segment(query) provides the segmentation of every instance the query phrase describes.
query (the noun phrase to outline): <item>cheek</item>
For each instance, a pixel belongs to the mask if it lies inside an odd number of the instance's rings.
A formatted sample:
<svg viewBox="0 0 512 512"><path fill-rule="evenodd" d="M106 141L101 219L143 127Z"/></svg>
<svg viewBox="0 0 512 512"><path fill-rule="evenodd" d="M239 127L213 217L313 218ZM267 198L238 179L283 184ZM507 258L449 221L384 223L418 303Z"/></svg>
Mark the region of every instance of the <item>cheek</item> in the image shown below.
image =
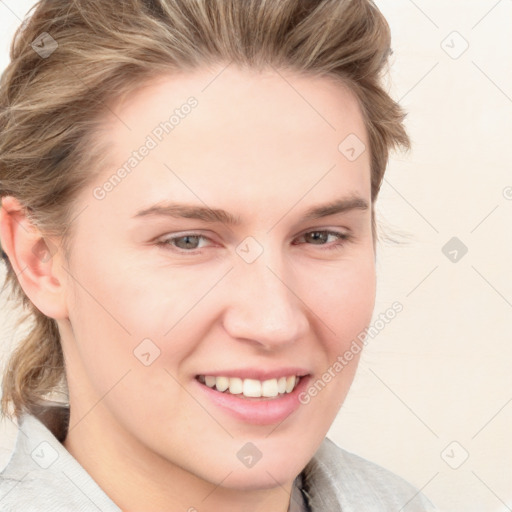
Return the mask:
<svg viewBox="0 0 512 512"><path fill-rule="evenodd" d="M134 352L144 339L156 339L168 324L164 325L165 314L158 307L162 308L157 300L149 300L153 293L150 287L144 287L144 278L131 270L122 260L113 258L97 258L95 254L88 258L79 255L75 259L70 270L73 277L69 297L69 317L73 332L73 337L68 344L68 356L73 359L74 366L83 370L83 379L87 375L98 394L103 394L126 372L145 368ZM146 342L145 348L149 348L150 356L154 358L158 349Z"/></svg>
<svg viewBox="0 0 512 512"><path fill-rule="evenodd" d="M375 303L376 283L375 266L373 257L363 257L350 264L340 264L328 272L324 272L322 279L310 286L308 293L309 301L315 305L315 312L328 328L330 336L330 351L340 351L356 337L362 331L367 327L371 320Z"/></svg>
<svg viewBox="0 0 512 512"><path fill-rule="evenodd" d="M194 341L201 338L196 334L209 320L202 305L202 299L219 279L219 272L192 272L182 268L170 269L169 267L150 271L128 260L114 257L103 259L92 255L89 259L78 255L73 262L69 307L71 323L75 340L73 353L82 363L86 372L94 375L94 384L98 393L108 389L114 380L129 370L133 373L164 365L170 369L178 365L195 348Z"/></svg>
<svg viewBox="0 0 512 512"><path fill-rule="evenodd" d="M360 340L371 321L375 303L376 281L374 258L364 256L353 264L339 265L335 272L331 272L329 278L320 286L311 287L309 298L318 307L314 309L317 316L317 353L316 361L320 372L311 383L302 396L301 401L310 416L308 421L311 429L320 432L326 432L334 420L347 395L355 375L363 347ZM316 410L316 415L310 412Z"/></svg>

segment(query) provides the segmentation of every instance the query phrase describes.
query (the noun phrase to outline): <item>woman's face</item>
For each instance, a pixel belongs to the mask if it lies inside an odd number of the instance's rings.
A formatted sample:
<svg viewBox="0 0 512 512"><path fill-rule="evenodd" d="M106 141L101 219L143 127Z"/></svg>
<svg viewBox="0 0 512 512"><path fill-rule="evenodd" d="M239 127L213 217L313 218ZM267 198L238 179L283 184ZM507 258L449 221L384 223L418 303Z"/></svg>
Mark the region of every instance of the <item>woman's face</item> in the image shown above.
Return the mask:
<svg viewBox="0 0 512 512"><path fill-rule="evenodd" d="M99 432L112 448L144 469L177 467L201 479L233 489L265 488L291 482L318 449L344 400L354 376L359 355L353 342L371 321L375 292L375 264L371 225L370 155L363 119L354 96L345 88L328 80L268 71L262 74L231 68L163 77L116 106L98 137L110 147L104 167L91 187L83 190L75 206L74 237L67 269L66 296L70 321L59 321L66 360L71 404L70 436ZM283 390L284 377L303 376L294 392L253 399L236 393L238 385L257 396L262 386L269 396ZM207 386L231 385L232 395Z"/></svg>

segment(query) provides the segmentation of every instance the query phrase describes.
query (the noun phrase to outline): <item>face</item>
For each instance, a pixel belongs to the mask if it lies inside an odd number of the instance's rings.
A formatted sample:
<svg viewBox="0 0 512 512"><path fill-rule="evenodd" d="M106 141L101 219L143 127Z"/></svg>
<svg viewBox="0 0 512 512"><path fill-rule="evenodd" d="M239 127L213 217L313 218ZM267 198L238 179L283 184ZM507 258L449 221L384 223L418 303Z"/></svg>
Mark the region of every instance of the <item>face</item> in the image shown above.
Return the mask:
<svg viewBox="0 0 512 512"><path fill-rule="evenodd" d="M105 166L75 204L74 239L66 266L69 327L61 323L72 414L71 429L101 428L104 435L143 464L178 467L200 479L235 489L272 487L293 480L318 449L345 398L352 381L359 356L352 343L371 321L375 292L375 264L371 223L370 157L361 144L368 146L363 119L354 95L346 88L329 80L268 71L261 73L229 67L220 74L221 69L159 78L114 107L99 136L109 147ZM293 387L292 376L302 376L292 393L283 392L284 384ZM347 350L354 354L349 363L344 355ZM218 391L228 384L233 393Z"/></svg>

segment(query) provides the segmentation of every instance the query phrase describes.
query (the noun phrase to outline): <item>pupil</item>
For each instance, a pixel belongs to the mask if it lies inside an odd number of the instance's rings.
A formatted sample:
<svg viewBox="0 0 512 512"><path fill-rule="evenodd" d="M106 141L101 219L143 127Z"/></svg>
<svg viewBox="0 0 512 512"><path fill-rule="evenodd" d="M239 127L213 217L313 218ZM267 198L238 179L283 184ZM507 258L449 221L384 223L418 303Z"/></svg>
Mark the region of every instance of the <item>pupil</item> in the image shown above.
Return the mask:
<svg viewBox="0 0 512 512"><path fill-rule="evenodd" d="M179 245L179 241L182 240L186 241L183 245L185 246L179 248L183 248L187 249L191 248L189 243L191 241L189 240L195 239L195 242L197 242L198 236L185 236L178 239L178 243ZM192 241L192 245L194 245L194 241ZM193 247L192 248L196 248L194 247Z"/></svg>
<svg viewBox="0 0 512 512"><path fill-rule="evenodd" d="M309 235L311 240L316 241L320 240L325 242L325 237L329 236L326 234L328 233L320 232L310 232ZM320 235L320 237L319 237L315 235Z"/></svg>

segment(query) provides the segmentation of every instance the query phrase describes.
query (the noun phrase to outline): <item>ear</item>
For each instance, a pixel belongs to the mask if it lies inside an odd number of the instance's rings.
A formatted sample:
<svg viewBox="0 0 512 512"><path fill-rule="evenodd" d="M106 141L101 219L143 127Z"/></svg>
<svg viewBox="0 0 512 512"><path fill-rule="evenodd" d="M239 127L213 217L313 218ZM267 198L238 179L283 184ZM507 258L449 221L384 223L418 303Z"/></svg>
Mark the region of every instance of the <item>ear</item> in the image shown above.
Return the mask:
<svg viewBox="0 0 512 512"><path fill-rule="evenodd" d="M68 318L65 296L65 283L64 274L60 271L63 267L59 265L61 253L56 245L42 235L38 228L31 223L26 214L26 210L18 200L12 196L4 196L2 200L0 211L0 235L2 249L7 255L19 282L23 290L30 300L42 313L51 318L58 319Z"/></svg>

